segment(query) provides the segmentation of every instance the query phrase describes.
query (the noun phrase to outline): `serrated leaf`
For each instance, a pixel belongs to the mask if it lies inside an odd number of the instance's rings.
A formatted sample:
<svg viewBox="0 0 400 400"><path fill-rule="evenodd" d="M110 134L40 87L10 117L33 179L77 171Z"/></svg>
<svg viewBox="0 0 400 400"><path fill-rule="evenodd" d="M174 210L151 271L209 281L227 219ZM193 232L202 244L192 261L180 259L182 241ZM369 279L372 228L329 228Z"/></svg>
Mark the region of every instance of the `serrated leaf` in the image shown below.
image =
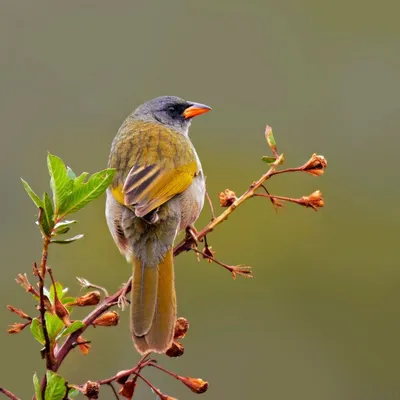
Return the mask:
<svg viewBox="0 0 400 400"><path fill-rule="evenodd" d="M21 180L25 190L30 197L31 199L38 208L42 207L43 209L43 203L41 199L36 194L25 180L21 178Z"/></svg>
<svg viewBox="0 0 400 400"><path fill-rule="evenodd" d="M68 175L66 167L64 163L60 158L49 153L47 159L48 168L49 172L51 178L50 183L53 193L53 201L55 208L55 214L59 215L62 209L64 208L70 194L73 186L73 182Z"/></svg>
<svg viewBox="0 0 400 400"><path fill-rule="evenodd" d="M64 296L68 291L68 288L64 288L62 284L59 282L55 282L55 285L53 285L51 285L49 293L49 298L52 304L54 304L55 300L55 292L57 293L57 297L61 302ZM54 286L55 286L55 288L54 290Z"/></svg>
<svg viewBox="0 0 400 400"><path fill-rule="evenodd" d="M52 240L51 243L62 244L69 244L74 242L84 237L84 234L79 234L71 238L63 240Z"/></svg>
<svg viewBox="0 0 400 400"><path fill-rule="evenodd" d="M46 326L50 340L51 341L53 342L64 327L64 324L62 320L55 314L51 314L47 312L45 314Z"/></svg>
<svg viewBox="0 0 400 400"><path fill-rule="evenodd" d="M55 373L47 369L46 375L47 381L45 393L45 398L53 400L62 400L66 393L66 381L62 377Z"/></svg>
<svg viewBox="0 0 400 400"><path fill-rule="evenodd" d="M273 164L276 160L276 158L275 157L263 156L262 159L262 161L266 162L268 164Z"/></svg>
<svg viewBox="0 0 400 400"><path fill-rule="evenodd" d="M68 398L74 398L81 394L82 393L78 390L74 388L70 388L68 392Z"/></svg>
<svg viewBox="0 0 400 400"><path fill-rule="evenodd" d="M39 321L37 318L34 318L30 326L30 330L33 336L39 343L44 344L45 342L45 340L41 323Z"/></svg>
<svg viewBox="0 0 400 400"><path fill-rule="evenodd" d="M74 189L71 194L68 200L68 203L65 208L62 209L62 215L70 214L76 212L86 206L87 204L103 194L111 182L115 173L115 169L107 169L92 175L87 182L77 185L75 180Z"/></svg>
<svg viewBox="0 0 400 400"><path fill-rule="evenodd" d="M45 235L49 236L54 226L54 220L53 222L54 213L52 204L50 199L47 193L45 192L43 196L43 204L44 206L43 211L44 211L41 223L42 225L43 231L47 234Z"/></svg>
<svg viewBox="0 0 400 400"><path fill-rule="evenodd" d="M82 321L78 320L76 320L68 327L62 331L60 336L65 336L70 334L84 327L84 323Z"/></svg>
<svg viewBox="0 0 400 400"><path fill-rule="evenodd" d="M39 379L36 373L33 376L33 382L35 394L36 400L42 400L42 396L40 384Z"/></svg>
<svg viewBox="0 0 400 400"><path fill-rule="evenodd" d="M68 177L72 180L75 180L76 178L76 176L72 169L68 166L67 167L67 173Z"/></svg>

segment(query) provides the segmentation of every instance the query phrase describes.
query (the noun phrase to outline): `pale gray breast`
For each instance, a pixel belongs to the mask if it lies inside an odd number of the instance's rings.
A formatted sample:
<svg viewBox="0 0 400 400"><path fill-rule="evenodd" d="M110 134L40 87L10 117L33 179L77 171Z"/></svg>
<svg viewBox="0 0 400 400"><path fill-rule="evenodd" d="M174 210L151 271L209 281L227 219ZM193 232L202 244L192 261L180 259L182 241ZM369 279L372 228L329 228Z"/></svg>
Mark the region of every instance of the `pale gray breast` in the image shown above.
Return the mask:
<svg viewBox="0 0 400 400"><path fill-rule="evenodd" d="M205 181L203 173L200 162L196 154L197 159L199 167L199 172L197 176L195 176L189 188L178 197L180 204L181 214L181 218L180 231L191 225L195 223L199 216L204 204L205 192L206 190L205 185Z"/></svg>

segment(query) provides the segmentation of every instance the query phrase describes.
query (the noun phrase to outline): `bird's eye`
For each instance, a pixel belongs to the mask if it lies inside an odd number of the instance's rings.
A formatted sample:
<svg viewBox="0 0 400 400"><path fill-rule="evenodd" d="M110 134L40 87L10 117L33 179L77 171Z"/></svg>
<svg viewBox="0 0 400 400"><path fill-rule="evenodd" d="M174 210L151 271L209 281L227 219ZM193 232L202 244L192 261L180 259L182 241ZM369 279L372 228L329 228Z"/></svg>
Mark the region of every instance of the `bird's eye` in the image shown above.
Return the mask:
<svg viewBox="0 0 400 400"><path fill-rule="evenodd" d="M175 111L175 107L173 106L169 106L168 108L168 112L171 114L173 114Z"/></svg>

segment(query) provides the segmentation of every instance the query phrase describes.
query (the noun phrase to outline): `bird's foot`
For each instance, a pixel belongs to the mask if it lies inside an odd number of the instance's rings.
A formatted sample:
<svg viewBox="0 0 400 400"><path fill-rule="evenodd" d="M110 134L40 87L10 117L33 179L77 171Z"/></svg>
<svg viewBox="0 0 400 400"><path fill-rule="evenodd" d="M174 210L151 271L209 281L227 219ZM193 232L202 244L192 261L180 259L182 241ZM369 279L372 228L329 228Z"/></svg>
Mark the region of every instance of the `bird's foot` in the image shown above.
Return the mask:
<svg viewBox="0 0 400 400"><path fill-rule="evenodd" d="M198 237L198 233L199 233L195 227L193 226L195 225L191 225L186 228L186 238L190 240L191 238L196 244L197 247L197 243L201 240Z"/></svg>
<svg viewBox="0 0 400 400"><path fill-rule="evenodd" d="M117 301L118 307L123 311L130 306L130 302L127 298L127 293L131 290L132 278L132 276L124 286L123 290Z"/></svg>

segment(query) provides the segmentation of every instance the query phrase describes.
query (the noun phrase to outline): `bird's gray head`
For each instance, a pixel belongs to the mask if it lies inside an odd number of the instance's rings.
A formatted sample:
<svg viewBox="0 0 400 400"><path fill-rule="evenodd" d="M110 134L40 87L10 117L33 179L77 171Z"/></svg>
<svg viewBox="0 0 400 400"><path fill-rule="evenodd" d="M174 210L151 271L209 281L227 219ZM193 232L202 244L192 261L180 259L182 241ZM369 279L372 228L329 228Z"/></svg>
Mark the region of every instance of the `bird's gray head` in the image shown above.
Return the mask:
<svg viewBox="0 0 400 400"><path fill-rule="evenodd" d="M132 114L133 118L151 122L155 122L174 129L182 134L187 135L192 118L196 116L207 112L212 109L208 106L202 104L184 100L178 97L172 96L161 96L148 101L139 106Z"/></svg>

